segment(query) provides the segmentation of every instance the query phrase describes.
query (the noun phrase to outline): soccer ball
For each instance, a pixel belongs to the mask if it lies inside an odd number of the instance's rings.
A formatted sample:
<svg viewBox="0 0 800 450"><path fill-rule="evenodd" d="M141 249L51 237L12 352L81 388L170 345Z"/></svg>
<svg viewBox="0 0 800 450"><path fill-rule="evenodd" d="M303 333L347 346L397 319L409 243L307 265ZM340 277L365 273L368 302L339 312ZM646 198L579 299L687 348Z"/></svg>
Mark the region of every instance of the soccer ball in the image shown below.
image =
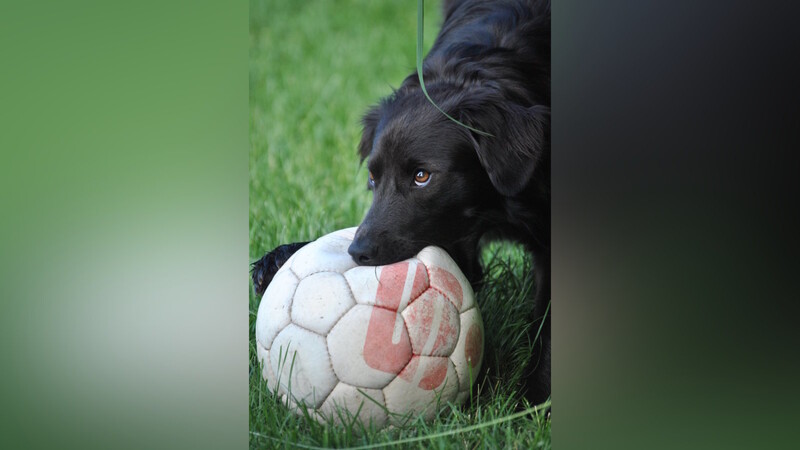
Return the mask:
<svg viewBox="0 0 800 450"><path fill-rule="evenodd" d="M483 325L471 285L448 254L438 247L429 246L408 260L385 266L357 266L347 252L357 228L349 228L326 235L300 249L279 270L262 297L256 320L257 354L269 389L280 394L297 413L304 409L321 422L329 418L338 423L353 416L378 428L418 413L430 420L443 402L463 403L480 368L483 355Z"/></svg>

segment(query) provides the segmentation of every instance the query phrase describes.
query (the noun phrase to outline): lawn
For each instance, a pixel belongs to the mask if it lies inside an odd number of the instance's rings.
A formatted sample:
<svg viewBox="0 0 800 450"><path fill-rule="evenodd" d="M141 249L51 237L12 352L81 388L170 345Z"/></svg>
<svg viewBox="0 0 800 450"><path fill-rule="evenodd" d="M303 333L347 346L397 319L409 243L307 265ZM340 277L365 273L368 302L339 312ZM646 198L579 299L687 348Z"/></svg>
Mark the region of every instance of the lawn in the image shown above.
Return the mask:
<svg viewBox="0 0 800 450"><path fill-rule="evenodd" d="M250 7L250 257L252 261L279 244L313 239L334 230L357 225L369 207L371 195L366 189L367 170L360 165L355 151L361 133L360 117L366 108L387 94L415 69L416 1L308 1L252 0ZM292 413L265 388L255 356L254 325L259 299L250 294L250 394L249 411L250 445L254 448L334 447L395 445L406 448L550 448L550 420L524 411L530 406L515 391L530 350L526 322L532 281L530 274L531 258L511 244L495 244L485 251L486 276L478 293L486 334L484 367L471 402L461 407L445 405L431 424L413 420L403 426L381 430L352 426L321 425ZM429 48L435 38L441 16L438 2L426 3L425 48Z"/></svg>

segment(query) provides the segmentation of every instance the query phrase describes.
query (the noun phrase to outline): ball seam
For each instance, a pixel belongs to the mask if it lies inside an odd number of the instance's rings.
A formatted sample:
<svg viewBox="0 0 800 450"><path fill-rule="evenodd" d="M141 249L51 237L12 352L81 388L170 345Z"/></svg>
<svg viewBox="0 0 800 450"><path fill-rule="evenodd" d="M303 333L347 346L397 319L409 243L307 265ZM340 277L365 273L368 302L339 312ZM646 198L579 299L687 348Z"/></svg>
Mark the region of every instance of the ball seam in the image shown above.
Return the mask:
<svg viewBox="0 0 800 450"><path fill-rule="evenodd" d="M293 289L292 294L288 297L290 298L289 305L288 319L288 323L284 324L275 334L272 339L273 343L277 336L291 324L293 323L291 314L294 301L294 297L296 293L297 287L299 286L300 280L295 274L293 274L297 280ZM265 346L266 351L271 349L271 344L269 349ZM290 273L292 268L289 268ZM263 296L262 299L263 302ZM255 340L258 341L258 339Z"/></svg>
<svg viewBox="0 0 800 450"><path fill-rule="evenodd" d="M319 403L319 407L317 407L313 408L314 412L321 414L320 409L330 397L335 390L341 382L337 376L337 381L333 388L331 390L325 397L322 402Z"/></svg>
<svg viewBox="0 0 800 450"><path fill-rule="evenodd" d="M333 273L338 274L344 276L344 272L341 272L335 270L329 269L324 269L322 270L318 270L307 274L303 277L301 278L293 269L292 271L298 279L304 279L313 275L320 273ZM351 267L351 269L347 269L345 272L346 272L352 269Z"/></svg>
<svg viewBox="0 0 800 450"><path fill-rule="evenodd" d="M444 292L440 289L434 286L431 282L431 276L430 271L427 265L423 261L423 266L425 267L428 280L428 284L429 288L434 290L442 294L449 302L453 304L457 311L460 309L450 297ZM413 299L415 300L419 298L421 294L417 298ZM410 301L409 305L414 302ZM462 300L462 306L463 304L463 298Z"/></svg>

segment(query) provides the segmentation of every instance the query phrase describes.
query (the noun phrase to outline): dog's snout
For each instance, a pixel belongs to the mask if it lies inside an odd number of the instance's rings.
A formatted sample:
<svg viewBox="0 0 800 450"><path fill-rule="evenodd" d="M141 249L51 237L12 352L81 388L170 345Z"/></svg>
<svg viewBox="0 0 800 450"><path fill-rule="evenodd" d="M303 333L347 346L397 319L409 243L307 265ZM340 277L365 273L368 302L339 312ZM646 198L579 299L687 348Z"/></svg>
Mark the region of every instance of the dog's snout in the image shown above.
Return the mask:
<svg viewBox="0 0 800 450"><path fill-rule="evenodd" d="M348 252L356 263L360 265L368 265L374 261L378 248L372 245L364 239L355 239L348 248Z"/></svg>

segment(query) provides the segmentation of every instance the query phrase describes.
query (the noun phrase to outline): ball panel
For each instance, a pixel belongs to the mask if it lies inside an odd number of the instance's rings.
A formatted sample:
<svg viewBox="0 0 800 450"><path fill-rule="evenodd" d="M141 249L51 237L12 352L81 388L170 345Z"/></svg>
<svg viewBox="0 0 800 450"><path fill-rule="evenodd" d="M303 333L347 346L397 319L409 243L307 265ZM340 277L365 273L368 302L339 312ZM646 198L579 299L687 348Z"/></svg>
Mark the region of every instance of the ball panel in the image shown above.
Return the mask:
<svg viewBox="0 0 800 450"><path fill-rule="evenodd" d="M335 386L338 380L332 369L324 337L291 323L280 332L273 342L273 346L270 350L270 361L281 391L297 402L302 401L309 407L318 408Z"/></svg>
<svg viewBox="0 0 800 450"><path fill-rule="evenodd" d="M342 418L349 420L356 415L361 422L367 425L371 422L378 428L384 427L388 419L383 392L381 390L356 387L340 382L318 410L326 418L332 418L334 423L343 424Z"/></svg>
<svg viewBox="0 0 800 450"><path fill-rule="evenodd" d="M262 344L266 349L270 349L274 338L282 329L290 323L290 311L293 297L299 281L290 270L281 268L268 286L259 305L255 328L256 340Z"/></svg>
<svg viewBox="0 0 800 450"><path fill-rule="evenodd" d="M355 303L350 291L349 286L341 274L330 272L320 272L311 275L301 280L295 291L293 303L291 309L291 316L292 322L321 335L325 336L344 313L352 307Z"/></svg>
<svg viewBox="0 0 800 450"><path fill-rule="evenodd" d="M376 295L380 280L381 266L359 266L347 271L343 274L350 287L351 291L356 303L363 305L376 305Z"/></svg>
<svg viewBox="0 0 800 450"><path fill-rule="evenodd" d="M401 315L398 326L397 313L384 308L356 305L342 317L326 337L334 371L340 380L355 386L380 389L385 386L402 370L411 358L412 353L410 340Z"/></svg>
<svg viewBox="0 0 800 450"><path fill-rule="evenodd" d="M428 269L431 286L443 292L447 298L453 302L459 312L463 312L471 308L475 305L474 293L469 282L449 255L441 248L429 246L425 248L416 255L417 258L424 262Z"/></svg>
<svg viewBox="0 0 800 450"><path fill-rule="evenodd" d="M461 322L460 326L461 332L454 350L451 357L458 375L460 388L461 391L468 391L470 387L470 375L474 383L482 364L484 337L483 323L477 306L461 314L460 319Z"/></svg>
<svg viewBox="0 0 800 450"><path fill-rule="evenodd" d="M405 321L414 354L426 356L449 356L455 348L460 331L460 317L454 305L440 292L434 289L428 289L408 306L402 313Z"/></svg>
<svg viewBox="0 0 800 450"><path fill-rule="evenodd" d="M454 401L458 392L459 382L453 363L449 358L441 357L414 356L407 366L398 377L393 380L383 390L387 407L391 413L403 414L410 412L423 415L427 421L432 419L440 405L448 401ZM437 397L440 402L437 406Z"/></svg>
<svg viewBox="0 0 800 450"><path fill-rule="evenodd" d="M322 237L304 246L293 255L294 260L292 261L291 268L298 277L302 279L313 273L324 271L342 273L357 266L356 264L348 253L347 250L352 240L340 235L334 233Z"/></svg>

